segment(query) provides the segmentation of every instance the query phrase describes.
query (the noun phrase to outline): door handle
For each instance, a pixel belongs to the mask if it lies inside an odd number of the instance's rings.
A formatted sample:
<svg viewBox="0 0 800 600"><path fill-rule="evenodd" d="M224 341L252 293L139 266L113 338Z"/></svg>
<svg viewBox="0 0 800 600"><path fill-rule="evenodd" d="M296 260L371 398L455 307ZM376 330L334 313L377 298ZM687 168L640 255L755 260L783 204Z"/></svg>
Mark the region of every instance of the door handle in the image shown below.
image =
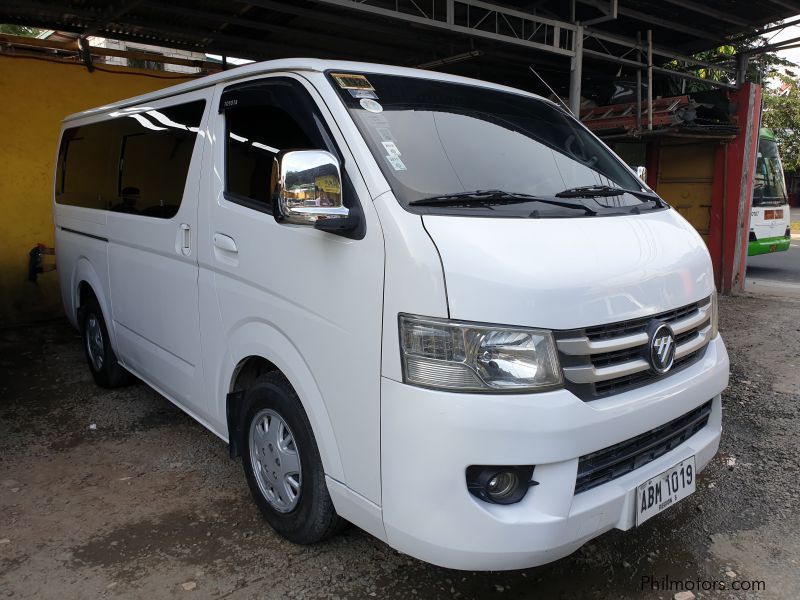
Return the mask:
<svg viewBox="0 0 800 600"><path fill-rule="evenodd" d="M238 249L236 244L233 238L224 234L218 233L214 233L213 238L213 242L216 247L227 252L234 253L238 253Z"/></svg>
<svg viewBox="0 0 800 600"><path fill-rule="evenodd" d="M188 256L191 252L191 230L190 225L185 223L180 223L180 251L184 256Z"/></svg>

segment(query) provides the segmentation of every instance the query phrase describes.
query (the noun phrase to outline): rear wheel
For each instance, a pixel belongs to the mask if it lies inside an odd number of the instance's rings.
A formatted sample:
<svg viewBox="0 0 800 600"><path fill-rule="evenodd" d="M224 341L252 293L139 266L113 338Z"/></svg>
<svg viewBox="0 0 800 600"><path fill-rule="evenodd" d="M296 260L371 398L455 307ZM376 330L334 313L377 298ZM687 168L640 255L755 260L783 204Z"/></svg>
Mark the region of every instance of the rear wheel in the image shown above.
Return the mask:
<svg viewBox="0 0 800 600"><path fill-rule="evenodd" d="M254 499L265 519L279 534L295 543L308 544L321 541L338 532L345 523L336 513L326 485L323 467L311 426L296 394L286 379L278 373L269 373L258 378L245 397L246 414L242 435L243 464L247 481Z"/></svg>
<svg viewBox="0 0 800 600"><path fill-rule="evenodd" d="M107 328L97 300L92 296L80 310L80 323L84 349L87 361L95 382L102 387L109 388L121 387L132 382L133 378L118 362L115 354L111 346Z"/></svg>

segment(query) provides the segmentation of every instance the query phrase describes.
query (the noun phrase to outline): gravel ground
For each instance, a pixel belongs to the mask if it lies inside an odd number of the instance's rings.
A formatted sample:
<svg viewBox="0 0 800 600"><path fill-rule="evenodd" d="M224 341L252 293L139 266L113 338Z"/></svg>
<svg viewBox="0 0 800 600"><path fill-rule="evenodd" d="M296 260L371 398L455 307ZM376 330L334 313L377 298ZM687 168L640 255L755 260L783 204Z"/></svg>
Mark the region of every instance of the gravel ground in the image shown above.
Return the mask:
<svg viewBox="0 0 800 600"><path fill-rule="evenodd" d="M732 361L731 386L724 398L724 431L720 454L698 479L698 492L635 531L607 533L567 558L541 568L502 573L472 573L437 568L404 556L352 526L330 542L311 547L297 547L277 537L263 522L248 495L240 465L228 459L225 445L142 383L115 392L98 389L91 381L76 333L64 321L0 331L0 597L29 598L378 598L673 598L675 591L642 591L642 579L723 581L726 591L695 592L697 597L744 598L792 598L800 587L800 515L798 498L800 374L800 299L745 296L721 299L721 326ZM733 581L764 580L765 592L730 591Z"/></svg>

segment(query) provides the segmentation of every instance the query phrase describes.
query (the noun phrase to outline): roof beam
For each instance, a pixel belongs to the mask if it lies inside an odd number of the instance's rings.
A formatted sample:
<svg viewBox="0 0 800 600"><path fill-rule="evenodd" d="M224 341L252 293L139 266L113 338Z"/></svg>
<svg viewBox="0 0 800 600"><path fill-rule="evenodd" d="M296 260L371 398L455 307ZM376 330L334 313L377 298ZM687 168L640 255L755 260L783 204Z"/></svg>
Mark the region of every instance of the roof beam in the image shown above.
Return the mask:
<svg viewBox="0 0 800 600"><path fill-rule="evenodd" d="M348 17L323 11L299 7L290 4L286 4L273 0L235 0L239 3L262 8L307 19L323 21L331 25L338 25L355 29L363 28L364 24L363 20ZM371 22L369 25L370 32L380 34L396 37L398 33L397 28L383 24Z"/></svg>
<svg viewBox="0 0 800 600"><path fill-rule="evenodd" d="M733 37L732 39L738 41L755 38L756 37L792 26L800 24L800 18L784 21L779 24L766 27L747 34L741 34Z"/></svg>
<svg viewBox="0 0 800 600"><path fill-rule="evenodd" d="M411 0L403 7L413 6L417 12L399 10L399 1L391 8L369 4L369 0L313 0L318 3L330 5L377 16L387 17L423 26L516 45L570 57L574 56L574 49L576 26L567 22L547 19L534 14L476 0L447 0L445 15L435 13L436 2L428 3ZM464 21L464 16L454 8L456 4L467 9L472 8L484 12L484 16L476 23ZM487 26L495 22L495 31L479 27L485 21ZM572 32L572 36L565 36L562 32ZM428 8L427 12L421 9L420 4ZM529 32L525 32L526 22ZM486 19L490 15L495 15L490 19Z"/></svg>
<svg viewBox="0 0 800 600"><path fill-rule="evenodd" d="M97 20L94 25L88 27L82 32L82 37L94 36L101 27L106 26L134 8L140 3L140 0L129 0L110 5Z"/></svg>
<svg viewBox="0 0 800 600"><path fill-rule="evenodd" d="M661 67L652 66L653 70L658 73L666 75L703 83L718 87L735 88L735 84L699 77L695 75ZM629 59L617 57L593 50L584 49L584 54L589 57L604 61L633 67L638 69L647 68L647 64L637 61Z"/></svg>
<svg viewBox="0 0 800 600"><path fill-rule="evenodd" d="M782 0L769 0L771 3L781 7L800 12L800 3L792 1Z"/></svg>
<svg viewBox="0 0 800 600"><path fill-rule="evenodd" d="M691 0L662 0L668 3L682 8L736 25L746 28L751 29L753 25L748 21L738 17L728 12L720 11Z"/></svg>
<svg viewBox="0 0 800 600"><path fill-rule="evenodd" d="M735 73L735 68L730 68L715 64L708 61L699 60L691 56L685 55L676 49L655 45L653 45L653 54L672 60L677 60L694 65L711 69L716 69ZM593 38L604 41L645 52L647 48L646 44L637 42L624 37L592 29L586 29L586 37Z"/></svg>
<svg viewBox="0 0 800 600"><path fill-rule="evenodd" d="M723 45L727 43L718 35L666 19L657 15L649 14L620 6L617 11L619 16L624 16L636 20L663 28L666 28L699 38L715 42L718 45ZM606 4L598 0L577 0L584 4L597 7L602 9Z"/></svg>
<svg viewBox="0 0 800 600"><path fill-rule="evenodd" d="M188 17L216 25L225 24L253 30L289 35L296 39L304 35L309 35L316 41L323 42L326 46L335 47L341 43L341 37L315 31L311 32L296 28L283 25L275 25L259 21L204 11L180 6L176 6L150 0L144 0L143 5L157 12L179 16ZM383 54L377 50L395 49L409 51L409 46L400 46L389 42L372 42L361 39L350 41L355 42L369 48L368 52L379 55Z"/></svg>

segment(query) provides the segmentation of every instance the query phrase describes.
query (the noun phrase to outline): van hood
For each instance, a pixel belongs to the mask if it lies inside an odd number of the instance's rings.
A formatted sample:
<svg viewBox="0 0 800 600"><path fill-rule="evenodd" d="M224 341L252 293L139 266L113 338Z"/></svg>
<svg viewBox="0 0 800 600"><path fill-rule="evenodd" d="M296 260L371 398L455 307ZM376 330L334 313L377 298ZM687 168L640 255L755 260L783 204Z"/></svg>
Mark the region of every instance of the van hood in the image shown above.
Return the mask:
<svg viewBox="0 0 800 600"><path fill-rule="evenodd" d="M553 219L484 218L424 215L423 224L439 250L443 266L450 315L453 319L554 329L572 329L648 316L695 302L709 296L714 289L712 265L705 243L693 227L675 211L671 209L638 215Z"/></svg>

